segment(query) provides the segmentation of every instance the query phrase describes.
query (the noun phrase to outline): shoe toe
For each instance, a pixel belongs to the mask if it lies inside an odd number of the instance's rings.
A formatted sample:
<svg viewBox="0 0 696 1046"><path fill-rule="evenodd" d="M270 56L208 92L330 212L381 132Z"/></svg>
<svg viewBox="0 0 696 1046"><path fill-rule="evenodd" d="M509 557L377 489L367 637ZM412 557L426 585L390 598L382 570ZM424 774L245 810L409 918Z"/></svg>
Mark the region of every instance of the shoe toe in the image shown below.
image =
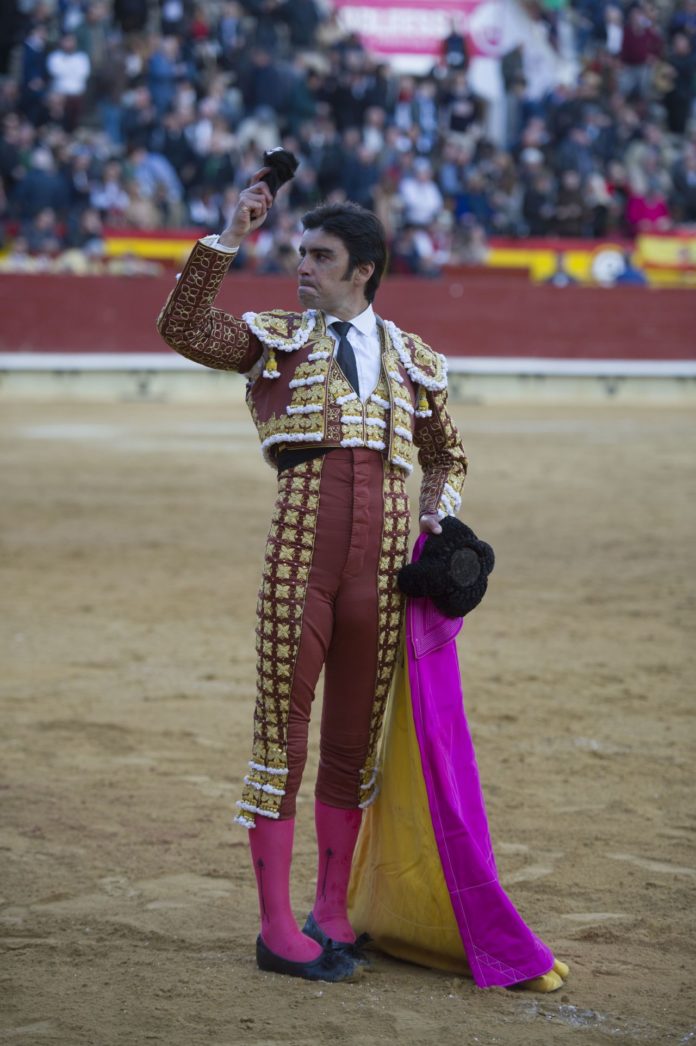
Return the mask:
<svg viewBox="0 0 696 1046"><path fill-rule="evenodd" d="M354 942L344 942L336 941L326 935L319 926L312 911L307 916L302 933L316 941L325 949L342 955L358 966L362 967L366 970L371 969L371 963L363 949L371 939L368 933L364 933Z"/></svg>
<svg viewBox="0 0 696 1046"><path fill-rule="evenodd" d="M308 962L298 962L287 959L272 952L259 935L256 942L256 956L258 968L266 972L272 972L309 980L321 980L331 982L337 982L355 979L361 974L358 965L348 957L338 951L325 948L317 958Z"/></svg>

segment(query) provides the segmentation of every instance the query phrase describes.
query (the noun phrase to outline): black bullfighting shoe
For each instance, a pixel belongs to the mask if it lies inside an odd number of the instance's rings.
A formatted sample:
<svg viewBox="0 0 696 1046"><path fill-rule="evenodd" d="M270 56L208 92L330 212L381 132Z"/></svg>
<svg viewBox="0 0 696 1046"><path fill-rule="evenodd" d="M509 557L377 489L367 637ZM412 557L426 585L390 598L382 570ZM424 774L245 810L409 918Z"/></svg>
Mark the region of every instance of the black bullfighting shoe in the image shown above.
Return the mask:
<svg viewBox="0 0 696 1046"><path fill-rule="evenodd" d="M337 950L326 949L314 960L307 962L297 962L286 959L272 952L259 935L256 942L256 953L257 965L262 971L276 973L316 981L340 982L358 979L362 971L356 961Z"/></svg>
<svg viewBox="0 0 696 1046"><path fill-rule="evenodd" d="M364 933L357 938L355 942L344 942L336 941L326 935L316 922L313 912L309 912L302 931L305 935L313 939L325 949L331 953L343 955L353 961L357 966L367 970L371 969L371 963L363 948L371 941L369 934Z"/></svg>

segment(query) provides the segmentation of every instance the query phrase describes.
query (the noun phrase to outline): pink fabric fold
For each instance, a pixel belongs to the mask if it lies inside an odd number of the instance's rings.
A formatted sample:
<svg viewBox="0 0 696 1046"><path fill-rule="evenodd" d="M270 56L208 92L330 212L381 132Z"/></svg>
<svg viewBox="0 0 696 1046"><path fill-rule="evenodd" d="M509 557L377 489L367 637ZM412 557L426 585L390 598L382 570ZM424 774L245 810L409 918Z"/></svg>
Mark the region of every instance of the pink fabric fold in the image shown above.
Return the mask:
<svg viewBox="0 0 696 1046"><path fill-rule="evenodd" d="M427 597L407 600L406 621L406 648L413 717L432 822L442 868L465 952L475 981L479 987L505 986L546 974L553 967L553 952L529 929L499 883L472 739L465 716L455 640L463 621L445 618ZM417 561L426 537L422 535L416 544L413 557Z"/></svg>

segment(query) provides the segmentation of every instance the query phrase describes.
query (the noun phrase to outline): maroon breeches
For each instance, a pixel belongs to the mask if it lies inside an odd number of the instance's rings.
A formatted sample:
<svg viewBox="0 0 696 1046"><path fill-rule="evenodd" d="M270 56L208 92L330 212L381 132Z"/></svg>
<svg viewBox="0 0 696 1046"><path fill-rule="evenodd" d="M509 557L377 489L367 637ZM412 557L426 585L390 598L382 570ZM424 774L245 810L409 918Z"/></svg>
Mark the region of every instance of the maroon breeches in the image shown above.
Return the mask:
<svg viewBox="0 0 696 1046"><path fill-rule="evenodd" d="M409 527L408 501L403 471L389 464L380 452L362 448L340 448L291 468L279 475L277 500L266 549L263 582L259 595L257 638L257 698L254 723L254 746L240 806L240 823L251 825L257 814L279 819L294 817L296 798L306 761L308 729L314 692L322 667L326 669L316 796L323 802L342 809L368 805L377 793L377 746L401 632L402 600L396 577L406 558Z"/></svg>
<svg viewBox="0 0 696 1046"><path fill-rule="evenodd" d="M350 808L358 805L359 774L367 757L378 654L378 591L376 582L381 548L383 501L383 455L364 449L340 450L327 454L322 471L314 551L307 589L299 649L294 676L288 726L288 778L279 816L292 817L307 755L307 739L312 701L322 665L325 669L319 765L316 787L317 798L331 806Z"/></svg>

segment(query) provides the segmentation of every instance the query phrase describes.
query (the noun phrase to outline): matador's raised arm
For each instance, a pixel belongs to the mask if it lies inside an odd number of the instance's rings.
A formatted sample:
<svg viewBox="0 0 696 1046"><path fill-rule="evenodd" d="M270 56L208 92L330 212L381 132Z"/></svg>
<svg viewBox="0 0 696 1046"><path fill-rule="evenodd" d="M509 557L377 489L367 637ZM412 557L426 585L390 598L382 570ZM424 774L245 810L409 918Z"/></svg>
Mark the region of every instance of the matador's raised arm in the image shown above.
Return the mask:
<svg viewBox="0 0 696 1046"><path fill-rule="evenodd" d="M243 373L249 370L262 354L263 346L244 321L214 307L214 301L234 255L231 251L225 253L199 241L194 247L174 288L170 294L157 320L157 327L165 342L178 353L196 362L215 369L239 371Z"/></svg>

